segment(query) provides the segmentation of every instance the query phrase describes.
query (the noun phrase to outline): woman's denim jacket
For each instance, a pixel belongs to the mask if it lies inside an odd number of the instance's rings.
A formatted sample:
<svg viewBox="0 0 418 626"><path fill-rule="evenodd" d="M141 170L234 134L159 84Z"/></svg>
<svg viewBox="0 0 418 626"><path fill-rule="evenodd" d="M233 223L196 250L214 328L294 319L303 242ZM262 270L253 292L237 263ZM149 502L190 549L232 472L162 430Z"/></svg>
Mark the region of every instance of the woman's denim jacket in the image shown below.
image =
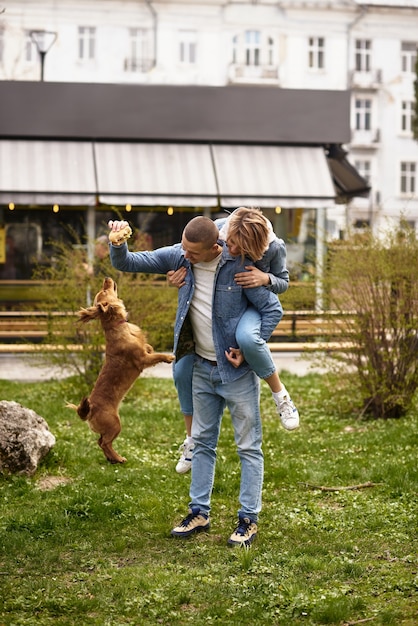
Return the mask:
<svg viewBox="0 0 418 626"><path fill-rule="evenodd" d="M287 254L285 242L278 237L274 237L270 242L268 248L261 259L253 263L257 268L269 275L270 284L265 287L277 295L283 293L288 289L289 283L289 273L287 267ZM219 230L224 226L228 218L219 218L214 221Z"/></svg>
<svg viewBox="0 0 418 626"><path fill-rule="evenodd" d="M235 336L236 327L245 310L251 305L259 311L261 316L261 337L267 341L282 317L283 311L277 296L264 287L244 289L234 282L235 273L244 271L244 265L254 265L247 258L243 264L241 258L231 256L224 242L219 242L222 247L222 257L216 272L212 314L213 337L219 372L223 382L231 382L238 379L250 369L247 362L236 368L227 361L224 352L231 347L237 347ZM183 266L187 268L184 286L178 290L178 305L174 333L174 351L176 358L180 358L179 350L181 330L189 325L184 323L188 319L188 314L194 291L194 277L189 260L185 258L181 244L160 248L154 251L130 252L126 243L119 247L110 245L110 256L113 267L120 271L165 274L171 270L176 270Z"/></svg>

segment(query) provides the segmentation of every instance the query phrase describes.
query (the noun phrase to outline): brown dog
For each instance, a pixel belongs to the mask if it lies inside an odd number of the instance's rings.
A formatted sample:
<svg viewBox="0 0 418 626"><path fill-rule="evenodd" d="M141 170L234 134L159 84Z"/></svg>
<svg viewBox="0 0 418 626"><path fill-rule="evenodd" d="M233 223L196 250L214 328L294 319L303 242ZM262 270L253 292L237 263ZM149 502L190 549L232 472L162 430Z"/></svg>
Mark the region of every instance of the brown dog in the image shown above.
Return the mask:
<svg viewBox="0 0 418 626"><path fill-rule="evenodd" d="M147 344L143 333L139 327L127 322L127 312L123 303L118 297L116 283L108 277L103 280L103 289L97 293L92 307L81 309L78 313L79 321L85 323L95 319L100 319L105 335L106 344L105 361L90 396L82 399L78 407L72 403L67 406L76 410L81 419L86 420L92 430L100 435L98 443L110 463L123 463L127 460L118 454L112 447L112 443L122 430L118 411L120 403L135 381L145 368L153 366L161 362L170 363L175 359L173 355L155 353L151 345Z"/></svg>

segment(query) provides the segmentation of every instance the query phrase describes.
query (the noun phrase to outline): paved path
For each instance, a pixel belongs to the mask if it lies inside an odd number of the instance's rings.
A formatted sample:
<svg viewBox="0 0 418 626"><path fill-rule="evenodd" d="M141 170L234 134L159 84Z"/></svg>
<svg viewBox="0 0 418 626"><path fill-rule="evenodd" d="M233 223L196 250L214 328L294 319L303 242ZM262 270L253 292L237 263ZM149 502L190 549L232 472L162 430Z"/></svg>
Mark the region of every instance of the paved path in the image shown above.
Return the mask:
<svg viewBox="0 0 418 626"><path fill-rule="evenodd" d="M60 379L65 378L68 374L57 368L46 365L39 366L39 356L27 355L22 355L0 354L0 380L8 380L20 382L35 382L53 379ZM280 373L284 370L296 375L303 376L312 371L322 371L317 367L313 368L311 362L308 357L304 356L297 352L292 353L273 353L273 358ZM146 377L167 378L172 378L172 366L168 364L159 364L151 368L144 370L142 376Z"/></svg>

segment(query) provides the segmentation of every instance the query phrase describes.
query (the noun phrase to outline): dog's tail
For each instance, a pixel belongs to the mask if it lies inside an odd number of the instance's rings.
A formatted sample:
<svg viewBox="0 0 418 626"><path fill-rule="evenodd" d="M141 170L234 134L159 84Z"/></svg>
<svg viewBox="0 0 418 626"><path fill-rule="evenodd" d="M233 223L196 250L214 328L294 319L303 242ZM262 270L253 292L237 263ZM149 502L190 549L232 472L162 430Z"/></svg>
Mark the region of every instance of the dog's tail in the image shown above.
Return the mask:
<svg viewBox="0 0 418 626"><path fill-rule="evenodd" d="M79 416L82 420L86 420L90 411L90 404L88 398L89 397L84 397L78 406L71 403L66 402L66 408L70 408L77 411L77 412Z"/></svg>

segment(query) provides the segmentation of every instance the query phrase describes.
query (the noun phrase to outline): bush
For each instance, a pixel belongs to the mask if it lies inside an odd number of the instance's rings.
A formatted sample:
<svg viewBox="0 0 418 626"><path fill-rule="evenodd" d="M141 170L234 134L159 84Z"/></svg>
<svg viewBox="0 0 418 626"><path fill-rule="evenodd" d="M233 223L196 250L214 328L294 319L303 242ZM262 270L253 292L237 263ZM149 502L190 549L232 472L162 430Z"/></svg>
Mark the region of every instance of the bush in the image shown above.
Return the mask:
<svg viewBox="0 0 418 626"><path fill-rule="evenodd" d="M95 295L101 289L104 276L110 276L117 282L119 298L123 299L129 314L130 321L140 326L144 331L150 344L158 351L172 350L174 321L177 307L177 289L170 288L163 277L137 274L125 274L117 271L111 265L109 257L95 263L94 272L87 267L85 247L77 239L74 245L61 242L54 243L53 263L49 267L38 266L35 271L34 278L45 280L44 297L38 308L50 312L47 336L43 343L61 346L58 353L49 352L42 356L54 365L70 371L79 376L89 388L94 383L102 366L104 337L100 322L95 321L82 325L78 323L77 312L80 308L90 305ZM56 311L69 313L66 317L52 315Z"/></svg>
<svg viewBox="0 0 418 626"><path fill-rule="evenodd" d="M354 347L351 351L334 353L328 361L334 369L335 361L340 364L339 373L353 375L360 394L364 413L377 418L397 418L403 416L410 407L418 385L418 243L415 232L400 230L382 240L368 234L361 240L353 239L334 246L330 252L329 267L325 289L330 299L330 307L342 313L352 311L355 315L339 317L339 332L353 339Z"/></svg>

